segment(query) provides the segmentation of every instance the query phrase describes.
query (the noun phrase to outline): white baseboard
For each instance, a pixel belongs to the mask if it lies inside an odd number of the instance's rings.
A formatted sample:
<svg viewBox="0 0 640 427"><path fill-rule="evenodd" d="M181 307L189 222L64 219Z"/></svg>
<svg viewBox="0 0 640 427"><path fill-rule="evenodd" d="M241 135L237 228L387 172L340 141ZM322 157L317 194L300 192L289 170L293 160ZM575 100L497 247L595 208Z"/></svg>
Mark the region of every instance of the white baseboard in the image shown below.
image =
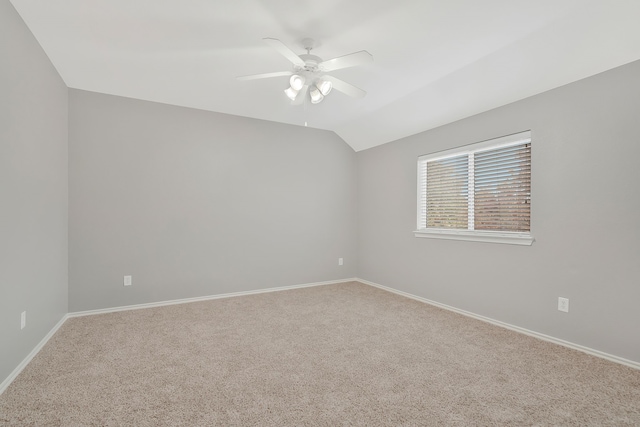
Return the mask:
<svg viewBox="0 0 640 427"><path fill-rule="evenodd" d="M30 362L64 323L69 316L66 313L60 320L22 361L11 373L0 385L0 395L4 392L15 379Z"/></svg>
<svg viewBox="0 0 640 427"><path fill-rule="evenodd" d="M353 280L355 280L361 283L393 293L425 303L463 315L530 336L579 351L640 370L640 363L577 344L510 324L477 314L434 301L392 288L359 278Z"/></svg>
<svg viewBox="0 0 640 427"><path fill-rule="evenodd" d="M249 295L303 288L342 283L359 280L355 278L346 278L344 279L287 286L254 290L213 295L173 300L124 306L110 308L73 312L69 313L67 317L76 317L124 311L157 307L203 301Z"/></svg>
<svg viewBox="0 0 640 427"><path fill-rule="evenodd" d="M63 317L16 368L12 372L0 385L0 394L2 394L35 356L64 323L69 318L122 311L148 308L202 301L248 295L310 287L341 283L358 280L354 278L346 278L344 279L311 283L255 290L214 295L150 303L109 308L68 313Z"/></svg>

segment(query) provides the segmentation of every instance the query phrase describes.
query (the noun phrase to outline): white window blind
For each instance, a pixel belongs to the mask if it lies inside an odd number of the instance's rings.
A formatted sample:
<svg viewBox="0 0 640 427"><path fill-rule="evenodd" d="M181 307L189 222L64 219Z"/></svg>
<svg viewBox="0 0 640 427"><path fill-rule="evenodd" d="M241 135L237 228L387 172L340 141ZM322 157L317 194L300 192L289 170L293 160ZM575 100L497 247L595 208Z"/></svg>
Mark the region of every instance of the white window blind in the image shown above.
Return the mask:
<svg viewBox="0 0 640 427"><path fill-rule="evenodd" d="M518 244L531 244L530 230L531 200L531 132L525 132L421 157L418 161L418 228L416 235L425 233L437 234L436 238L445 238L449 234L460 240L470 236L470 240L492 241L491 236L523 238ZM422 235L418 237L434 237Z"/></svg>
<svg viewBox="0 0 640 427"><path fill-rule="evenodd" d="M447 228L468 228L468 191L469 187L468 166L468 156L462 155L433 161L425 164L426 168L426 227Z"/></svg>
<svg viewBox="0 0 640 427"><path fill-rule="evenodd" d="M524 143L513 146L480 152L475 154L474 187L474 213L476 230L490 230L524 232L530 231L531 168L531 143Z"/></svg>

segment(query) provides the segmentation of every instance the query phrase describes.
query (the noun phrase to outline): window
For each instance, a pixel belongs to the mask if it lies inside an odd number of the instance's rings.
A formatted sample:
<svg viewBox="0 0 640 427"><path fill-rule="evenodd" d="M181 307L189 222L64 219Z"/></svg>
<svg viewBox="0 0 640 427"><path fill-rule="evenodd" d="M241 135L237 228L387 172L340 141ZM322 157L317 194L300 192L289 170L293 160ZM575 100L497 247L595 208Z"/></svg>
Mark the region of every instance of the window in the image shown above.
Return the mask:
<svg viewBox="0 0 640 427"><path fill-rule="evenodd" d="M418 212L416 236L421 237L531 245L533 241L530 231L531 195L531 135L528 131L441 152L418 157Z"/></svg>

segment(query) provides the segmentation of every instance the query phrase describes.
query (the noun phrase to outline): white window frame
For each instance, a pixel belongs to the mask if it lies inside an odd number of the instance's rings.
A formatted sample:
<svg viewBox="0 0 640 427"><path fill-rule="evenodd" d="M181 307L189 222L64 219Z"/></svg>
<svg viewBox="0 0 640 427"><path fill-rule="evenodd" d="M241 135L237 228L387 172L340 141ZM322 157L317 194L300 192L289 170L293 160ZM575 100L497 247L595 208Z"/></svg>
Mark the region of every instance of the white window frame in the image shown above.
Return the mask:
<svg viewBox="0 0 640 427"><path fill-rule="evenodd" d="M473 168L473 154L494 149L523 144L531 141L531 130L509 135L448 150L421 156L418 158L417 177L417 228L414 232L415 237L436 239L458 240L523 245L532 245L534 239L531 232L516 232L473 230L474 219L470 214L469 221L469 229L420 228L423 223L425 213L421 211L422 199L425 192L420 176L421 164L425 162L440 160L465 154L469 156L470 180L468 184L470 190L468 196L472 204L474 195Z"/></svg>

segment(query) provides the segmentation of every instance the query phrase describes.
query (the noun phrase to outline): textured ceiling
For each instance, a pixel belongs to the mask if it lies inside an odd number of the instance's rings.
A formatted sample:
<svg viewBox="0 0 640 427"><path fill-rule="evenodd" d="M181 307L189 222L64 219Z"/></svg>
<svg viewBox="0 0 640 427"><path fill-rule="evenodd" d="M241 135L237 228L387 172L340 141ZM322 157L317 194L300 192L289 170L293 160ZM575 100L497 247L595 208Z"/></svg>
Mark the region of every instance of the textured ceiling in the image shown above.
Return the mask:
<svg viewBox="0 0 640 427"><path fill-rule="evenodd" d="M11 0L69 87L291 124L333 130L357 151L379 145L521 99L639 59L640 55L640 0L383 0L195 0L169 1L147 0ZM374 63L333 72L335 76L368 91L368 96L356 100L334 90L320 105L291 106L283 91L288 85L288 77L236 82L234 76L291 69L291 64L261 40L266 37L278 38L301 55L303 37L315 38L320 44L312 53L327 59L366 49L374 56Z"/></svg>

